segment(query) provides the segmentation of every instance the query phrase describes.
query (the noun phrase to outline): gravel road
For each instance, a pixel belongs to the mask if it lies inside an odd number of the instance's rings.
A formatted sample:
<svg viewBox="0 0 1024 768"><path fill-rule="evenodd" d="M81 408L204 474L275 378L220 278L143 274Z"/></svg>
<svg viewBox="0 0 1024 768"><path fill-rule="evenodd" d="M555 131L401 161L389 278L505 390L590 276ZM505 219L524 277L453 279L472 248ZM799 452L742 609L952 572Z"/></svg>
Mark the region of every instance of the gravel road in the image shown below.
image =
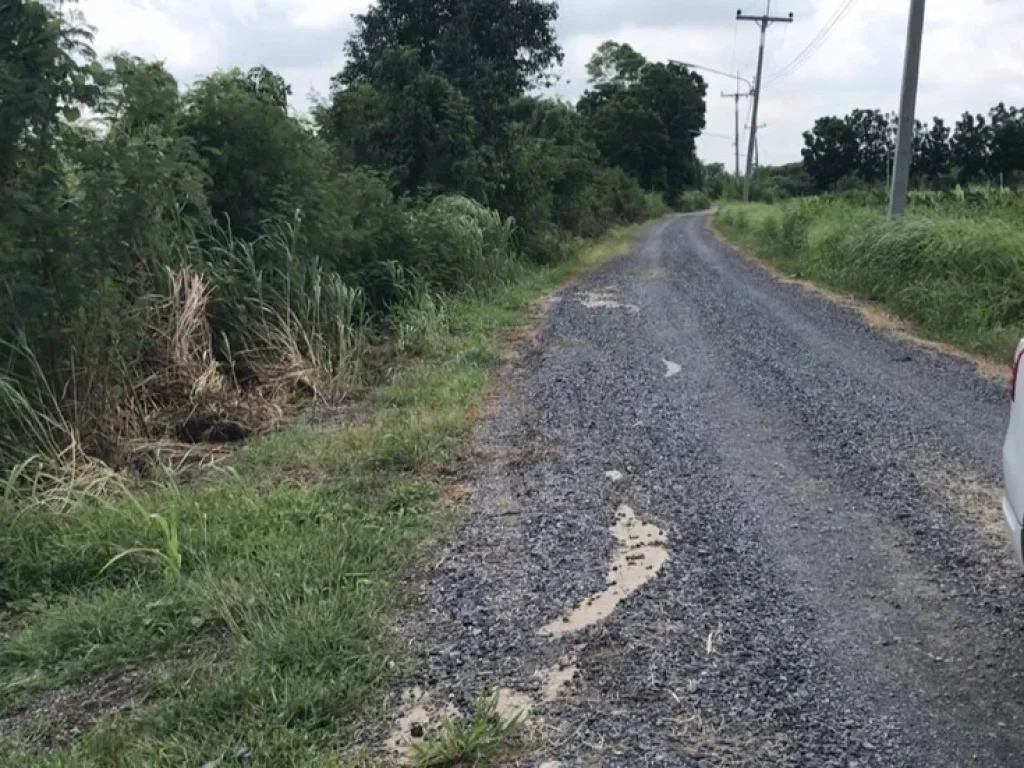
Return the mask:
<svg viewBox="0 0 1024 768"><path fill-rule="evenodd" d="M1024 766L1024 588L999 529L999 451L1008 410L1003 385L982 378L971 363L913 346L868 326L858 313L769 274L717 240L699 215L677 217L642 231L629 255L559 294L538 335L510 376L479 438L473 494L453 540L419 586L421 609L405 628L422 663L410 683L463 710L480 690L495 684L531 697L534 749L520 764L578 766L798 765L803 766ZM612 604L609 614L577 627L569 611ZM620 523L630 511L650 535L632 543ZM547 680L556 669L572 679L561 689Z"/></svg>

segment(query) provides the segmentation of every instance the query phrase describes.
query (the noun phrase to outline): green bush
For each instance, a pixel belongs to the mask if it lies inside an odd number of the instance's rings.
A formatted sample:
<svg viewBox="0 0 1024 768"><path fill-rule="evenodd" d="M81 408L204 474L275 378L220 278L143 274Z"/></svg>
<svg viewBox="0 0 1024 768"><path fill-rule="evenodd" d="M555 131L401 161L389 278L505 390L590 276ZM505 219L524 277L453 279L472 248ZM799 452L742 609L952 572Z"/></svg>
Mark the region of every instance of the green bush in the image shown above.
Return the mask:
<svg viewBox="0 0 1024 768"><path fill-rule="evenodd" d="M677 211L684 212L702 211L711 208L711 200L705 192L698 190L687 190L680 195L677 205Z"/></svg>

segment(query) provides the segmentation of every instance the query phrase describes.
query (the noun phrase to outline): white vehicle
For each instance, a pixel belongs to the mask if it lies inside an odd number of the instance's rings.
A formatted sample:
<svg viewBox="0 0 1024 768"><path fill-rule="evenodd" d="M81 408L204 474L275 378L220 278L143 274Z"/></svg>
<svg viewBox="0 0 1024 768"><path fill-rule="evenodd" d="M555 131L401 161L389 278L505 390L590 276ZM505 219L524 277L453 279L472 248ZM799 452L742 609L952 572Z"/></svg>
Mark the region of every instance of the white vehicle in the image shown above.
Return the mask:
<svg viewBox="0 0 1024 768"><path fill-rule="evenodd" d="M1022 527L1024 511L1024 383L1018 374L1024 354L1024 338L1018 345L1013 359L1010 392L1012 402L1009 426L1003 447L1003 463L1005 490L1003 501L1004 523L1014 551L1017 562L1024 568L1024 544L1022 544Z"/></svg>

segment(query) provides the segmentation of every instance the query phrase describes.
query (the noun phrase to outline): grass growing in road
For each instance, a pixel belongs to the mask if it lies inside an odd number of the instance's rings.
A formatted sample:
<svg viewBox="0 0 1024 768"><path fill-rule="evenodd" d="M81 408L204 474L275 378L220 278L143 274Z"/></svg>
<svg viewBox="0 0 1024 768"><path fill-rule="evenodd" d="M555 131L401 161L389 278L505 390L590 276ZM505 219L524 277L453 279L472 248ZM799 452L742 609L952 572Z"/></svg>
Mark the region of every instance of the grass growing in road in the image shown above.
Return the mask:
<svg viewBox="0 0 1024 768"><path fill-rule="evenodd" d="M405 599L398 584L450 518L443 500L444 471L461 455L482 408L485 387L501 355L500 335L532 321L534 301L561 282L624 251L635 230L619 230L583 249L579 260L559 267L530 269L481 296L433 300L403 318L409 349L386 383L366 396L364 419L343 428L293 428L248 443L230 464L189 485L166 481L119 494L78 492L61 504L39 505L13 495L0 497L0 764L26 766L197 766L247 747L257 764L271 766L338 766L362 723L381 715L384 691L409 662L388 628L389 617ZM487 751L508 734L485 729L468 741ZM460 745L475 732L452 726L449 742Z"/></svg>
<svg viewBox="0 0 1024 768"><path fill-rule="evenodd" d="M1024 329L1024 232L1019 219L1007 216L1004 209L988 211L951 205L912 209L904 222L890 222L881 210L837 200L795 201L779 205L726 205L719 211L714 225L726 237L753 250L771 264L791 274L864 299L880 302L896 315L913 323L920 332L935 340L949 342L970 352L1007 361Z"/></svg>
<svg viewBox="0 0 1024 768"><path fill-rule="evenodd" d="M500 693L497 689L481 694L476 700L472 717L466 720L449 718L444 721L436 738L414 746L414 757L417 768L446 768L456 766L472 766L489 765L509 753L525 722L525 713L519 712L509 717L502 714L499 709Z"/></svg>

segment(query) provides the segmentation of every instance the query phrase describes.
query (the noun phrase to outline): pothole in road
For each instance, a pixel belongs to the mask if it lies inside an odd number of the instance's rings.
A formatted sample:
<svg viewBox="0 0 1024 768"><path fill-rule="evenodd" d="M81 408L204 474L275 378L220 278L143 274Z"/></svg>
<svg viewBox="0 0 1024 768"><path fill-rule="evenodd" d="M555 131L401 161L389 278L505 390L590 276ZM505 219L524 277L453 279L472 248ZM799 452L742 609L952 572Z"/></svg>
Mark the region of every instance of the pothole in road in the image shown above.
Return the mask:
<svg viewBox="0 0 1024 768"><path fill-rule="evenodd" d="M616 289L612 287L594 291L586 292L583 297L579 299L580 303L585 307L589 309L623 309L631 313L639 313L640 309L637 305L619 301L616 293Z"/></svg>
<svg viewBox="0 0 1024 768"><path fill-rule="evenodd" d="M618 508L611 532L617 543L606 580L607 589L593 595L567 613L541 628L539 634L554 638L578 631L597 623L608 617L620 603L654 578L669 559L666 535L657 527L639 519L632 508L624 504Z"/></svg>

